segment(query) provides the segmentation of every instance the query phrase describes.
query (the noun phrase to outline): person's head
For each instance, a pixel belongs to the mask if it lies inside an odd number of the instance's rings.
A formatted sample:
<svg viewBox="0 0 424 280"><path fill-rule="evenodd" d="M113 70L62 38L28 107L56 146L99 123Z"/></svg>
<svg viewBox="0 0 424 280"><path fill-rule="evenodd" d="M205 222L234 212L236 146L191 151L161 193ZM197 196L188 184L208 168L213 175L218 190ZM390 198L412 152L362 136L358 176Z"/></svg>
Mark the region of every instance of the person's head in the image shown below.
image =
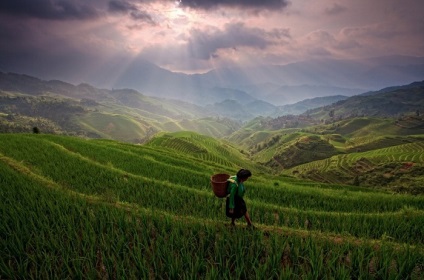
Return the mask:
<svg viewBox="0 0 424 280"><path fill-rule="evenodd" d="M243 182L247 180L248 178L252 176L252 174L249 170L245 169L240 169L237 173L236 175L239 180L239 181Z"/></svg>

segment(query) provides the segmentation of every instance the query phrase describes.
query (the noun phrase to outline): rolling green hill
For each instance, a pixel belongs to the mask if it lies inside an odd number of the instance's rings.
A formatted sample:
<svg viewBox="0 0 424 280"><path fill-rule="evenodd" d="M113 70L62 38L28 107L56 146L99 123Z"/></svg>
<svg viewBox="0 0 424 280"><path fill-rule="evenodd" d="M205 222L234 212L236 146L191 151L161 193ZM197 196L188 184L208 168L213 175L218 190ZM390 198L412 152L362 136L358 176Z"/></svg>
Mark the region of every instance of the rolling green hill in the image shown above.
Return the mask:
<svg viewBox="0 0 424 280"><path fill-rule="evenodd" d="M8 92L0 92L0 112L0 132L30 132L35 126L45 133L59 133L85 136L93 138L99 138L114 139L122 141L137 143L159 131L171 131L188 130L197 131L203 134L218 137L222 137L231 133L241 125L237 121L213 117L204 118L198 111L188 111L186 103L179 107L166 102L154 101L155 105L145 102L149 109L145 109L141 106L136 108L123 105L116 101L95 102L86 99L76 100L52 94L37 96L33 96ZM142 102L147 98L139 94ZM132 104L138 104L134 99Z"/></svg>
<svg viewBox="0 0 424 280"><path fill-rule="evenodd" d="M303 136L280 147L274 154L271 160L267 164L267 165L285 168L289 168L295 166L305 163L327 158L339 153L336 148L325 140L318 136L312 135L308 136Z"/></svg>
<svg viewBox="0 0 424 280"><path fill-rule="evenodd" d="M405 116L397 119L387 118L375 118L367 117L346 119L329 124L316 125L304 128L294 128L275 130L263 129L262 123L265 119L256 119L247 124L241 129L231 135L228 139L242 147L248 152L253 160L272 168L274 172L316 181L359 185L373 187L382 187L417 193L422 193L422 183L420 179L423 162L419 156L409 159L409 154L422 154L422 150L416 145L424 142L424 131L418 124L424 123L424 119L418 116ZM330 162L341 162L362 152L360 162L376 162L367 169L355 169L357 158L346 165L340 164L331 164L331 170L327 169ZM386 156L377 162L373 158L373 151L377 151L386 150ZM409 172L399 172L398 170L410 161L415 167ZM404 155L400 157L402 153L389 148L410 144ZM389 173L395 175L385 180Z"/></svg>
<svg viewBox="0 0 424 280"><path fill-rule="evenodd" d="M413 191L423 193L424 175L424 136L413 143L396 145L385 148L375 149L365 152L358 152L345 155L339 155L327 158L323 160L311 162L285 170L284 173L289 174L294 174L303 178L314 179L325 182L338 183L350 183L358 185L377 186L391 186L405 191L410 187Z"/></svg>
<svg viewBox="0 0 424 280"><path fill-rule="evenodd" d="M235 169L246 168L258 170L265 172L266 168L251 162L243 150L238 150L232 143L222 140L217 140L211 137L210 137L187 131L188 132L162 133L157 135L145 145L149 147L154 147L158 149L168 150L171 153L181 153L189 157L200 159L204 162L209 162L212 166L217 164Z"/></svg>
<svg viewBox="0 0 424 280"><path fill-rule="evenodd" d="M32 77L9 73L10 74L0 73L0 132L30 132L35 126L44 133L58 133L70 135L78 135L93 138L104 138L136 143L143 142L154 134L160 131L173 131L190 130L218 138L229 135L240 127L240 122L220 117L206 108L176 100L170 100L148 97L134 90L126 89L98 89L86 84L76 86L60 81L45 81Z"/></svg>

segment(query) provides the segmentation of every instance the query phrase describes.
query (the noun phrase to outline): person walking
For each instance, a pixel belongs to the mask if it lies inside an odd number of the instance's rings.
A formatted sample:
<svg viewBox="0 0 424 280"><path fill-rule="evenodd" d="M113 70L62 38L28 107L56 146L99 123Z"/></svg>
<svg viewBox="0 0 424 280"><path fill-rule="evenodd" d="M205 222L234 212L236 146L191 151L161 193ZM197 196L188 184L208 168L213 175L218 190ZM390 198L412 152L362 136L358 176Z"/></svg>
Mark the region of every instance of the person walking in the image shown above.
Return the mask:
<svg viewBox="0 0 424 280"><path fill-rule="evenodd" d="M229 190L230 194L227 198L226 203L226 216L231 218L231 225L235 226L235 220L240 218L244 216L248 226L253 227L249 214L248 215L246 204L243 198L246 191L244 184L244 182L248 180L252 175L250 171L246 169L240 169L235 176L231 176L229 180Z"/></svg>

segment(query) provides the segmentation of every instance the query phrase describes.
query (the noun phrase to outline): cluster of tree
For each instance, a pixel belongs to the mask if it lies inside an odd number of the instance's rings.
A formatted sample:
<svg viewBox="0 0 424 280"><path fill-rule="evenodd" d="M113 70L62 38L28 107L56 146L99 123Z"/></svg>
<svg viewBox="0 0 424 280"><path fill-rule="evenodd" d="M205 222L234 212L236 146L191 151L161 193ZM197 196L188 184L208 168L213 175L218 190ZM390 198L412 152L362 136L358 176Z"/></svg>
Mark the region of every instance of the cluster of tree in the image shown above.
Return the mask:
<svg viewBox="0 0 424 280"><path fill-rule="evenodd" d="M26 116L33 119L40 119L49 120L62 130L73 132L79 131L80 127L71 120L77 114L85 113L87 110L76 101L66 99L54 98L47 96L40 96L36 97L30 96L0 96L0 111L8 115L7 116L9 123L4 125L3 128L8 130L19 131L28 129L28 124L22 125L15 119L15 116ZM36 124L29 124L32 130L32 125L42 128L42 125ZM59 130L57 129L50 129L51 125L47 126L49 132Z"/></svg>
<svg viewBox="0 0 424 280"><path fill-rule="evenodd" d="M42 133L59 134L63 134L64 132L61 127L52 121L41 117L31 117L13 114L10 114L6 116L0 116L0 133Z"/></svg>
<svg viewBox="0 0 424 280"><path fill-rule="evenodd" d="M72 102L69 100L65 100L47 97L16 96L14 97L2 96L4 97L0 97L0 109L2 112L16 114L38 117L37 116L48 118L53 118L57 119L57 117L81 113L85 111L84 107L80 106L77 102Z"/></svg>

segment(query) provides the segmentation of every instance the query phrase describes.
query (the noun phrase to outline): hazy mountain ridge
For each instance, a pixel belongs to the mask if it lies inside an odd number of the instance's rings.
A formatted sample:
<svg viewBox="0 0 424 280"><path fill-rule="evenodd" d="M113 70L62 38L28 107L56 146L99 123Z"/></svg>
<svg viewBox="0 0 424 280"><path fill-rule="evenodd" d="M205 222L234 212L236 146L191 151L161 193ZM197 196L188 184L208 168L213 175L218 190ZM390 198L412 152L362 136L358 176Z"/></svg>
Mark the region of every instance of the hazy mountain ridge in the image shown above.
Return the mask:
<svg viewBox="0 0 424 280"><path fill-rule="evenodd" d="M187 74L171 72L146 61L139 61L129 66L117 79L114 83L103 82L93 83L100 85L108 84L110 88L132 88L151 96L166 98L178 99L202 105L217 103L229 98L223 94L231 89L239 94L230 99L242 99L246 94L255 99L261 99L275 105L284 105L315 97L335 95L345 95L349 96L398 84L407 84L424 78L424 57L388 56L358 60L343 60L327 59L304 61L283 65L267 65L252 67L215 69L203 74ZM211 96L210 91L218 93ZM293 92L297 93L299 97L293 96ZM220 95L217 89L223 89Z"/></svg>
<svg viewBox="0 0 424 280"><path fill-rule="evenodd" d="M306 99L298 102L294 104L290 104L277 107L277 111L270 117L276 117L290 114L291 115L298 115L304 113L308 110L321 107L326 106L339 101L344 100L348 98L348 96L336 95L337 96L332 96L318 97L310 99Z"/></svg>
<svg viewBox="0 0 424 280"><path fill-rule="evenodd" d="M223 97L227 95L233 99L211 104L206 106L201 106L179 100L156 98L145 95L133 89L100 89L88 84L73 85L59 80L46 81L30 76L12 73L0 73L0 88L2 99L2 112L8 114L19 114L31 118L46 119L39 125L44 131L55 132L62 132L67 131L72 134L83 134L87 133L92 137L117 137L112 135L112 131L118 132L125 125L129 125L134 131L134 136L129 139L120 137L115 139L123 141L134 141L145 135L149 135L160 130L176 131L186 129L193 129L198 132L217 137L222 137L232 133L235 129L240 127L240 121L246 121L258 116L267 116L276 112L277 107L264 101L255 99L241 91L223 88L215 88L209 94ZM9 120L3 120L3 127L8 131L28 131L32 126L36 126L36 121L24 118L14 119L16 123L11 126L11 115L9 115ZM73 109L55 108L60 103L67 103L73 108L79 108L79 114L75 115ZM43 116L49 112L43 112L38 108L48 108L53 112L58 112L57 116L50 113L48 120ZM222 122L223 117L235 119L235 121ZM315 106L312 99L310 106L314 108L322 104L318 102ZM285 110L279 109L279 114L286 114ZM297 106L294 104L286 107L288 112L290 106ZM60 126L51 123L57 123L60 119ZM222 123L230 126L223 128ZM13 106L22 106L22 108L15 108ZM27 105L22 105L24 100ZM21 99L16 97L21 95Z"/></svg>
<svg viewBox="0 0 424 280"><path fill-rule="evenodd" d="M391 117L395 117L401 114L408 113L415 113L419 114L424 112L424 81L419 82L415 82L408 85L392 87L387 88L377 91L355 96L345 99L324 107L309 110L305 113L317 119L339 119L358 116L368 116Z"/></svg>
<svg viewBox="0 0 424 280"><path fill-rule="evenodd" d="M176 100L169 100L150 97L144 95L135 90L127 89L111 90L99 89L87 84L74 85L60 81L44 81L30 76L11 73L0 73L0 113L0 123L3 132L30 132L35 125L44 132L80 135L97 138L110 138L122 141L139 142L144 138L163 130L175 131L192 129L211 136L221 137L232 132L240 126L236 121L218 119L218 115L200 106ZM125 127L132 132L124 131ZM27 116L27 118L17 117L18 116ZM186 119L193 119L188 123Z"/></svg>
<svg viewBox="0 0 424 280"><path fill-rule="evenodd" d="M318 124L322 121L328 122L356 116L392 116L408 112L424 111L421 107L422 82L413 83L409 85L392 87L375 92L351 97L337 96L315 98L289 105L277 107L270 103L245 96L243 99L229 100L206 106L200 106L182 101L149 97L133 89L99 89L87 84L73 85L60 81L45 81L25 75L0 73L0 90L4 90L1 96L5 101L1 103L3 124L7 124L7 132L11 129L9 125L13 114L19 114L33 118L40 117L57 123L62 129L53 126L47 121L42 122L48 126L47 131L67 131L74 134L86 134L92 137L102 137L116 139L123 141L137 142L160 131L171 131L192 130L215 137L224 137L233 133L242 126L241 121L250 121L259 115L267 118L261 119L258 128L276 130L284 128L299 128ZM244 92L223 88L215 88L236 95L229 95L233 97ZM26 128L35 122L20 118ZM126 126L131 127L132 133L124 132ZM414 95L408 95L408 92L419 91ZM295 116L303 111L304 116ZM268 116L279 116L274 119ZM229 117L228 121L222 120ZM417 99L408 100L413 97ZM23 106L18 108L12 106Z"/></svg>
<svg viewBox="0 0 424 280"><path fill-rule="evenodd" d="M374 117L388 117L393 118L398 117L404 114L419 115L424 112L424 81L420 82L415 82L408 85L398 86L386 88L375 92L368 92L364 94L350 97L340 96L323 97L306 100L294 104L277 107L277 111L273 114L264 118L256 118L249 123L249 126L253 126L255 130L259 129L276 130L290 128L303 128L309 126L313 126L322 123L330 123L341 120L367 116ZM309 110L308 107L316 107Z"/></svg>
<svg viewBox="0 0 424 280"><path fill-rule="evenodd" d="M277 106L286 105L310 98L335 95L343 95L350 96L398 84L405 84L424 79L424 57L392 56L365 59L361 60L343 60L327 59L304 61L283 65L265 65L254 67L215 69L203 74L188 74L172 72L144 60L135 61L116 77L104 80L112 74L91 78L88 82L98 88L106 88L110 90L121 88L129 88L134 89L148 96L181 100L203 106L221 102L226 99L243 100L262 100ZM49 91L50 87L58 88L62 86L62 93L69 91L69 84L58 81L50 81L46 84L42 84L36 79L26 76L27 80L32 83L32 89L25 89L26 92L36 92ZM94 90L87 92L82 83L79 93L86 94ZM9 83L9 90L17 90L16 86ZM23 78L22 74L19 79Z"/></svg>
<svg viewBox="0 0 424 280"><path fill-rule="evenodd" d="M352 89L337 87L323 86L319 86L302 85L298 86L282 86L275 90L267 94L264 99L274 103L281 104L287 104L282 106L289 105L295 103L300 102L306 99L313 99L312 97L318 98L322 97L341 96L351 96L359 94L365 91L361 89Z"/></svg>

